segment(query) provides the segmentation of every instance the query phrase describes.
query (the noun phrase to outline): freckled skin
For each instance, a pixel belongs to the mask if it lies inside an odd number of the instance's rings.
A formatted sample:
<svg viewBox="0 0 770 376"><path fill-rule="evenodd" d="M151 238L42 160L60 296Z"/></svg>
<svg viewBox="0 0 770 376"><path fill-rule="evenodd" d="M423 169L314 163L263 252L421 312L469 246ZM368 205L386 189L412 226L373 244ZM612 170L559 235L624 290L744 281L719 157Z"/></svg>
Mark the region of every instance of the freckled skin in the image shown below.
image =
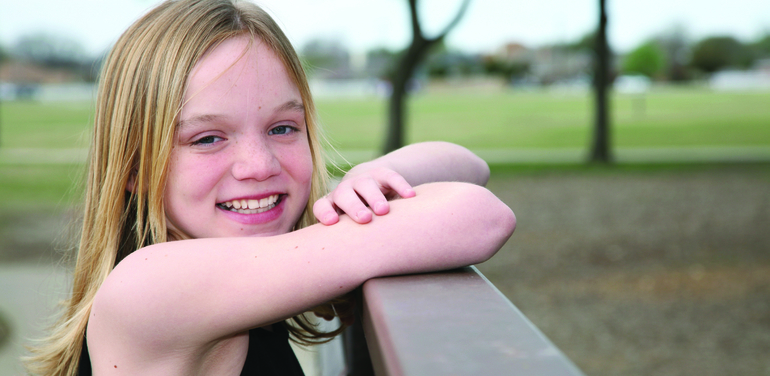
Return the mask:
<svg viewBox="0 0 770 376"><path fill-rule="evenodd" d="M165 190L166 210L169 225L194 238L269 236L287 233L292 229L305 209L309 198L313 167L301 95L278 57L261 42L249 47L249 38L237 37L227 40L205 55L192 70L174 141L169 167L168 182ZM217 204L238 199L260 198L274 194L280 195L280 202L273 208L264 213L240 216L222 208Z"/></svg>

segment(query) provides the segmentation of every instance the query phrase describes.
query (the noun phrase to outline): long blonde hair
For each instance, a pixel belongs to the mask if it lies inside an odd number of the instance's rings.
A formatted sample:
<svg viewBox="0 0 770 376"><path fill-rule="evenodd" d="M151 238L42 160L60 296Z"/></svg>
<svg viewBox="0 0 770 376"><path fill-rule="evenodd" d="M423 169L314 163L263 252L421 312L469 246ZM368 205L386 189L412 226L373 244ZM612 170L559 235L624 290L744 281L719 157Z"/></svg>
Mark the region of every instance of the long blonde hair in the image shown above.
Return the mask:
<svg viewBox="0 0 770 376"><path fill-rule="evenodd" d="M26 359L28 370L34 374L57 375L76 375L90 310L95 294L117 263L130 253L143 246L180 238L183 234L170 234L166 222L163 196L175 128L184 97L188 77L193 67L205 52L227 39L239 35L248 35L261 41L275 52L298 88L304 103L309 142L314 164L310 199L296 229L315 223L311 205L326 192L327 176L314 104L301 63L288 39L269 15L256 5L225 0L181 0L164 2L137 21L121 36L107 58L101 72L94 118L94 130L90 153L84 208L83 224L73 278L72 295L63 305L61 317L41 346L30 349L32 355ZM302 343L324 342L339 332L321 333L302 316L293 318L295 325L287 325L295 341ZM126 190L128 180L133 178L135 190ZM319 311L328 314L334 307L322 306Z"/></svg>

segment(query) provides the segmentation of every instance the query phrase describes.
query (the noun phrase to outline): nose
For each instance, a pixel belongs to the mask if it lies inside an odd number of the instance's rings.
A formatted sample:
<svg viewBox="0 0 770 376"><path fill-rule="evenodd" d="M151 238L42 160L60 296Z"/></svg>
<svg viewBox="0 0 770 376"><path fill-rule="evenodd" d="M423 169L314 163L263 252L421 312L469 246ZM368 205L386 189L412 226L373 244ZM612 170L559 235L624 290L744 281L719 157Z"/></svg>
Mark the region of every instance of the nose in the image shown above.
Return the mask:
<svg viewBox="0 0 770 376"><path fill-rule="evenodd" d="M261 138L257 137L250 139L241 139L236 144L235 159L232 168L232 174L236 180L242 180L253 179L259 181L263 181L268 179L273 176L280 174L281 170L281 165L279 160L273 149Z"/></svg>

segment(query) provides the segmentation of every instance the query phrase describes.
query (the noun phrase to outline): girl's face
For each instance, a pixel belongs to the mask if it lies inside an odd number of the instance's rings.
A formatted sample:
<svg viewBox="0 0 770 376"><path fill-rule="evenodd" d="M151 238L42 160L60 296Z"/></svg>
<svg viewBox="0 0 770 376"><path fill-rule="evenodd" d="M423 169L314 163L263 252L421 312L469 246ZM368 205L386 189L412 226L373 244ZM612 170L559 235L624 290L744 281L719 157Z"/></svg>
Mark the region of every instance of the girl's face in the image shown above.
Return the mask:
<svg viewBox="0 0 770 376"><path fill-rule="evenodd" d="M170 228L175 228L194 238L236 236L267 236L289 232L300 217L308 202L313 168L301 96L278 57L258 39L249 49L247 36L229 39L205 54L192 70L177 127L169 164L168 181L165 190L166 213Z"/></svg>

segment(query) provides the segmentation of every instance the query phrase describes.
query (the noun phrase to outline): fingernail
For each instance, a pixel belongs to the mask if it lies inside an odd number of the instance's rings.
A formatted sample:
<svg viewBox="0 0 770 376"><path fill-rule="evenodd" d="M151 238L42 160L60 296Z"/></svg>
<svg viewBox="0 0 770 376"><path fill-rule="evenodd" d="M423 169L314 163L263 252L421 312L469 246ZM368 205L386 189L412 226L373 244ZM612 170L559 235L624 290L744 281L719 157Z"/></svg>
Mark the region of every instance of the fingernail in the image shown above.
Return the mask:
<svg viewBox="0 0 770 376"><path fill-rule="evenodd" d="M335 214L331 213L330 213L326 215L325 214L323 222L326 223L333 222L335 218Z"/></svg>
<svg viewBox="0 0 770 376"><path fill-rule="evenodd" d="M357 213L357 218L361 219L366 217L368 215L369 211L365 209L363 209Z"/></svg>

